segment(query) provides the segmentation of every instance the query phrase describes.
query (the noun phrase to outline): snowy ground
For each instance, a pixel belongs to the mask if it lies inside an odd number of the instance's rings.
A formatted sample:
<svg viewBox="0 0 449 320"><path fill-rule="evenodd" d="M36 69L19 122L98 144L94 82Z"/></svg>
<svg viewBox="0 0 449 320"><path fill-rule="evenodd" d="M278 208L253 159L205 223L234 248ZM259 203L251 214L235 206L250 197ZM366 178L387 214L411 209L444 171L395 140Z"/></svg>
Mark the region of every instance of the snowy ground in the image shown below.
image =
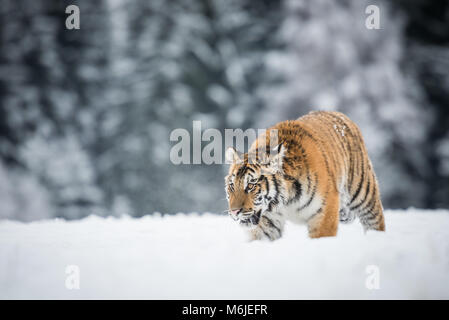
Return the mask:
<svg viewBox="0 0 449 320"><path fill-rule="evenodd" d="M326 298L380 299L449 298L449 211L426 211L411 209L405 211L386 211L387 233L369 232L364 236L359 222L341 226L337 238L307 239L306 227L288 224L283 238L275 242L246 242L242 230L228 217L209 214L202 215L148 216L140 219L91 217L73 222L58 220L37 222L26 224L0 220L0 299L40 298L77 299L83 298L192 299L293 299ZM66 289L67 276L71 281L76 273L65 274L68 265L78 265L80 289ZM367 289L376 283L376 267L370 270L370 265L378 266L379 275L379 289Z"/></svg>

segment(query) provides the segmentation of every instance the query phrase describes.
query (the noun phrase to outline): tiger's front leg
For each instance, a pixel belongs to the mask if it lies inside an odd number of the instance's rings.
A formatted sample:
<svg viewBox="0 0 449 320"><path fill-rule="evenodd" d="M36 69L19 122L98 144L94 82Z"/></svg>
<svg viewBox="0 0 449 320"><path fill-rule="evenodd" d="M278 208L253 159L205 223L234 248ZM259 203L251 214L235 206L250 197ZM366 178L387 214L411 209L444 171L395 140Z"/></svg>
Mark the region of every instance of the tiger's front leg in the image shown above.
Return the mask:
<svg viewBox="0 0 449 320"><path fill-rule="evenodd" d="M250 239L255 240L268 239L272 241L278 239L282 236L283 230L285 223L285 219L282 213L278 212L271 212L267 211L267 212L262 213L258 223L254 228L250 229Z"/></svg>

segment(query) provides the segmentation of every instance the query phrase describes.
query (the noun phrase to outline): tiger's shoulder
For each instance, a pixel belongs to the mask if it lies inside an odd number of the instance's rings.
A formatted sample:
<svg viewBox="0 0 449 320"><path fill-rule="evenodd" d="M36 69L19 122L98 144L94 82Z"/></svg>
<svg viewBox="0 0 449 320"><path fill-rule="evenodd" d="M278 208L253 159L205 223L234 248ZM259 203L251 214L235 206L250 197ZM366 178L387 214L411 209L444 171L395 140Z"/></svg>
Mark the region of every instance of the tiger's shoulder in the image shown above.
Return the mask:
<svg viewBox="0 0 449 320"><path fill-rule="evenodd" d="M341 112L333 111L313 111L294 120L288 120L280 122L271 127L266 130L266 134L262 135L254 145L253 148L262 145L260 144L272 145L272 139L274 135L285 147L295 148L300 141L305 147L310 142L320 145L324 148L329 148L333 150L336 146L336 143L340 144L363 144L363 140L361 132L358 126L347 116Z"/></svg>

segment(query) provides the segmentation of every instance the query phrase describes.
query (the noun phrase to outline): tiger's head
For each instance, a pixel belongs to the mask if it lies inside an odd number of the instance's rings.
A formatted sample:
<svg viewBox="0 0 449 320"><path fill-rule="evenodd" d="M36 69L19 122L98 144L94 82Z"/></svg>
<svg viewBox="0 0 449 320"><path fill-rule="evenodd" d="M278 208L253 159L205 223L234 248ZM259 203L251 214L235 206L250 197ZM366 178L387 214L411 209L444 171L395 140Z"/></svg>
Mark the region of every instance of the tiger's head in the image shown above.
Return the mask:
<svg viewBox="0 0 449 320"><path fill-rule="evenodd" d="M279 203L281 188L280 184L276 177L282 174L282 164L286 149L282 145L278 145L276 154L265 153L260 155L250 153L242 154L231 147L226 150L226 160L230 165L229 172L225 179L225 184L226 196L228 203L228 214L235 220L246 226L257 225L262 213Z"/></svg>

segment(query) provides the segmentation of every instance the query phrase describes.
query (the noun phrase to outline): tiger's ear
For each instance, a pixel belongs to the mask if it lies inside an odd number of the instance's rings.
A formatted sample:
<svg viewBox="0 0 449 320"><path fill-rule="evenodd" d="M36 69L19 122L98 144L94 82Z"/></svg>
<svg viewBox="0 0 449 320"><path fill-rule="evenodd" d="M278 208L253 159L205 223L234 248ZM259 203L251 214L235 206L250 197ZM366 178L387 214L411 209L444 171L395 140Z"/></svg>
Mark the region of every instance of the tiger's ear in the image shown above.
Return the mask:
<svg viewBox="0 0 449 320"><path fill-rule="evenodd" d="M228 147L225 153L226 163L230 164L243 162L242 161L241 154L236 149L232 147Z"/></svg>
<svg viewBox="0 0 449 320"><path fill-rule="evenodd" d="M287 149L282 143L272 149L265 162L265 167L263 167L262 171L263 171L270 174L283 173L283 162Z"/></svg>

